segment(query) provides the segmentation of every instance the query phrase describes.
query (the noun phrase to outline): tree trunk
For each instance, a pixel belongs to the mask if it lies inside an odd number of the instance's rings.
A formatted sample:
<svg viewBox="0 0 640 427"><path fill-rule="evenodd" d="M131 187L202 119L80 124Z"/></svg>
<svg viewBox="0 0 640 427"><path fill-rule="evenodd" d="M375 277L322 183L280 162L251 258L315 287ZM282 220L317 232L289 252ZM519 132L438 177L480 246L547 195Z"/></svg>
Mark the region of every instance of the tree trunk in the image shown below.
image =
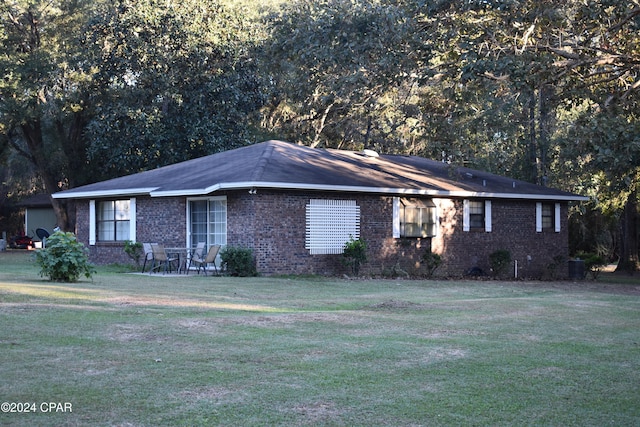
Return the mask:
<svg viewBox="0 0 640 427"><path fill-rule="evenodd" d="M536 121L536 94L534 89L532 88L528 105L529 127L529 165L530 169L529 182L538 183L538 155Z"/></svg>
<svg viewBox="0 0 640 427"><path fill-rule="evenodd" d="M43 141L42 128L39 120L34 120L21 125L22 135L28 147L31 157L30 159L34 164L44 184L45 192L52 194L58 191L57 180L48 166L48 155L45 151ZM68 231L75 226L69 223L69 218L66 208L66 203L52 198L52 205L57 221L57 225L63 230Z"/></svg>
<svg viewBox="0 0 640 427"><path fill-rule="evenodd" d="M548 177L548 161L547 157L549 149L553 115L551 110L552 106L553 89L549 84L542 83L538 93L539 100L538 128L539 132L538 139L538 147L539 157L537 173L538 184L546 186Z"/></svg>
<svg viewBox="0 0 640 427"><path fill-rule="evenodd" d="M621 248L620 259L616 271L624 271L633 274L638 268L639 263L638 238L639 231L638 228L638 207L637 192L632 192L629 196L625 205L620 225L621 233Z"/></svg>

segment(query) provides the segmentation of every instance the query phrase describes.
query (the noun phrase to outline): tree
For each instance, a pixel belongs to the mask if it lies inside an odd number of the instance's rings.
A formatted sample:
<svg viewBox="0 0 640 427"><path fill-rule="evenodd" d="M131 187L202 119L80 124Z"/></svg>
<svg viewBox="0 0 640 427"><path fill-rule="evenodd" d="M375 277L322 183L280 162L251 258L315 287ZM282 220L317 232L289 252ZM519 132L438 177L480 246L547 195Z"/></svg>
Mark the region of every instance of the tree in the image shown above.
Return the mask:
<svg viewBox="0 0 640 427"><path fill-rule="evenodd" d="M99 170L104 177L121 175L185 160L248 144L247 124L248 116L262 105L261 85L250 55L252 28L237 14L227 11L216 1L188 0L179 3L151 0L131 2L123 0L105 6L88 28L85 44L94 54L93 61L98 70L95 77L101 90L94 95L96 114L87 127L91 142L88 151L90 160L102 159Z"/></svg>
<svg viewBox="0 0 640 427"><path fill-rule="evenodd" d="M273 132L278 132L293 140L312 146L355 148L385 146L386 151L392 151L411 133L415 96L414 89L419 76L413 74L418 68L416 60L423 57L419 52L425 44L418 42L417 23L401 2L356 0L321 0L312 2L298 1L286 5L278 16L269 22L273 34L266 49L268 59L265 63L274 89L262 124Z"/></svg>
<svg viewBox="0 0 640 427"><path fill-rule="evenodd" d="M441 1L423 7L425 27L433 36L434 67L456 83L463 82L465 89L456 88L456 93L472 91L478 95L478 106L487 105L486 98L499 94L507 101L508 111L522 110L521 119L513 122L527 125L512 140L512 147L521 152L525 146L530 170L525 179L544 184L552 177L569 189L581 187L593 194L609 195L603 205L616 206L624 211L621 238L622 251L620 268L636 268L638 256L637 232L638 214L637 204L638 148L638 93L640 86L640 2L599 1L593 2L551 0L512 2L482 0L465 2ZM477 108L495 119L501 120L493 111ZM503 130L517 130L504 121ZM584 182L595 184L590 189Z"/></svg>
<svg viewBox="0 0 640 427"><path fill-rule="evenodd" d="M574 159L576 169L586 181L592 184L586 189L593 194L602 210L619 213L620 225L619 270L634 271L639 267L639 238L640 230L638 206L638 197L640 177L640 48L640 4L637 0L630 3L608 2L581 5L576 11L576 31L574 36L565 40L564 45L552 51L561 58L558 62L564 75L571 74L575 77L566 85L572 97L568 97L568 108L579 111L563 147L565 152Z"/></svg>
<svg viewBox="0 0 640 427"><path fill-rule="evenodd" d="M638 269L639 263L638 259L640 226L638 222L638 195L640 188L640 122L636 113L613 106L601 109L599 105L589 105L579 116L570 132L573 145L567 149L567 155L577 155L575 160L577 164L575 170L585 181L585 191L591 194L597 203L596 207L603 213L618 218L620 241L617 249L619 258L618 269L622 271L633 271Z"/></svg>
<svg viewBox="0 0 640 427"><path fill-rule="evenodd" d="M263 97L251 56L253 32L241 18L225 11L216 0L185 0L178 5L172 2L149 0L145 1L89 2L85 0L57 1L30 1L0 2L0 65L4 73L0 83L0 144L7 146L33 163L45 191L49 193L218 151L247 143L248 116L261 105ZM53 203L60 227L64 230L74 229L74 207L54 198Z"/></svg>
<svg viewBox="0 0 640 427"><path fill-rule="evenodd" d="M84 18L91 9L92 2L75 0L71 1L24 1L4 2L0 3L0 68L4 71L0 83L0 121L1 141L33 163L46 191L50 194L60 190L62 186L71 186L84 183L89 171L84 156L85 141L81 134L90 114L87 102L86 88L89 75L85 68L83 53L73 37L80 32ZM58 220L58 225L64 229L69 229L74 220L63 201L52 200Z"/></svg>

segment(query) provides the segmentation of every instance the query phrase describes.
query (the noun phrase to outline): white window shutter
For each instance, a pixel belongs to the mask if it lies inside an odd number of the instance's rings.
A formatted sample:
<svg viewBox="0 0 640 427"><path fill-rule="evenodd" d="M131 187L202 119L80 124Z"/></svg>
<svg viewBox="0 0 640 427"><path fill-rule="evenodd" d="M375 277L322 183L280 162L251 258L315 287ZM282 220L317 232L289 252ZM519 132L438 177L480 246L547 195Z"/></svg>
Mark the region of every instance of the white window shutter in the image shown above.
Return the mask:
<svg viewBox="0 0 640 427"><path fill-rule="evenodd" d="M90 200L89 203L89 245L95 245L96 243L96 200Z"/></svg>
<svg viewBox="0 0 640 427"><path fill-rule="evenodd" d="M306 208L306 231L305 248L309 250L311 255L320 254L343 254L345 244L352 238L357 240L360 236L360 209L354 200L329 200L311 199Z"/></svg>
<svg viewBox="0 0 640 427"><path fill-rule="evenodd" d="M561 207L560 203L556 203L555 206L555 222L554 220L555 228L555 232L560 232L561 230Z"/></svg>
<svg viewBox="0 0 640 427"><path fill-rule="evenodd" d="M463 231L468 232L470 229L470 219L469 204L469 200L465 199L464 201L463 199Z"/></svg>
<svg viewBox="0 0 640 427"><path fill-rule="evenodd" d="M435 211L434 219L435 223L434 232L434 237L438 236L441 233L439 232L440 226L440 200L438 199L433 199L434 205L436 206Z"/></svg>
<svg viewBox="0 0 640 427"><path fill-rule="evenodd" d="M393 197L392 211L393 221L392 228L393 238L400 238L400 197Z"/></svg>
<svg viewBox="0 0 640 427"><path fill-rule="evenodd" d="M486 200L485 203L485 232L492 232L492 217L491 219L492 213L492 205L490 200Z"/></svg>
<svg viewBox="0 0 640 427"><path fill-rule="evenodd" d="M129 239L134 242L136 242L136 199L134 198L130 198L130 220L129 227L130 225L129 235Z"/></svg>
<svg viewBox="0 0 640 427"><path fill-rule="evenodd" d="M542 203L537 201L536 206L536 232L542 232Z"/></svg>

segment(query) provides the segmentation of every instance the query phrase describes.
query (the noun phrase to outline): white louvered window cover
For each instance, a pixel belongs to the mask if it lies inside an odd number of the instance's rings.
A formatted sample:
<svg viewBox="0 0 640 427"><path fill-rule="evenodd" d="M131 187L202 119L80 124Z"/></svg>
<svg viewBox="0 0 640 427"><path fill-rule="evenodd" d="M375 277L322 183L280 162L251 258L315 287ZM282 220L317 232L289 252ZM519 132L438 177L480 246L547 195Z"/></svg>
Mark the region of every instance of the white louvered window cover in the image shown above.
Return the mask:
<svg viewBox="0 0 640 427"><path fill-rule="evenodd" d="M345 245L351 237L357 240L360 236L360 208L355 201L347 200L331 200L311 199L306 208L306 237L305 248L309 250L312 255L319 254L339 254L343 253Z"/></svg>

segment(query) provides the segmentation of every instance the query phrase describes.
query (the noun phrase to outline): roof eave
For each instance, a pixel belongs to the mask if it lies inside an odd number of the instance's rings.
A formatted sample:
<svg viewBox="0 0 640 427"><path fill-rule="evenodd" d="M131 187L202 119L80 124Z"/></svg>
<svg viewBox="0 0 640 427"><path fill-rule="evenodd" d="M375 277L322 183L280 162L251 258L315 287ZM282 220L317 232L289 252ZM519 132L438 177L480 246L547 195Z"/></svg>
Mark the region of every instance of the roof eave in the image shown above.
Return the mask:
<svg viewBox="0 0 640 427"><path fill-rule="evenodd" d="M466 191L462 190L453 191L405 188L375 187L312 184L280 182L247 181L245 182L222 183L200 189L161 191L154 191L150 192L151 197L203 196L218 191L224 190L265 189L305 190L314 191L328 191L356 193L370 193L396 195L418 195L438 197L510 199L531 200L578 201L588 201L588 197L566 194L539 194L517 193L483 192Z"/></svg>
<svg viewBox="0 0 640 427"><path fill-rule="evenodd" d="M82 199L101 198L114 197L129 196L148 195L158 188L156 187L150 187L148 188L137 188L129 189L107 190L85 191L75 192L71 190L52 194L51 198L58 199Z"/></svg>
<svg viewBox="0 0 640 427"><path fill-rule="evenodd" d="M322 191L398 195L406 195L440 197L530 200L579 201L588 201L589 197L567 194L541 194L486 192L479 192L459 190L452 191L442 190L407 188L376 187L315 184L280 182L248 181L244 182L222 183L203 188L162 191L158 187L136 188L121 190L110 190L82 191L78 192L68 191L52 194L53 199L85 199L148 195L152 197L189 197L204 196L221 190L266 189L304 190L313 191Z"/></svg>

